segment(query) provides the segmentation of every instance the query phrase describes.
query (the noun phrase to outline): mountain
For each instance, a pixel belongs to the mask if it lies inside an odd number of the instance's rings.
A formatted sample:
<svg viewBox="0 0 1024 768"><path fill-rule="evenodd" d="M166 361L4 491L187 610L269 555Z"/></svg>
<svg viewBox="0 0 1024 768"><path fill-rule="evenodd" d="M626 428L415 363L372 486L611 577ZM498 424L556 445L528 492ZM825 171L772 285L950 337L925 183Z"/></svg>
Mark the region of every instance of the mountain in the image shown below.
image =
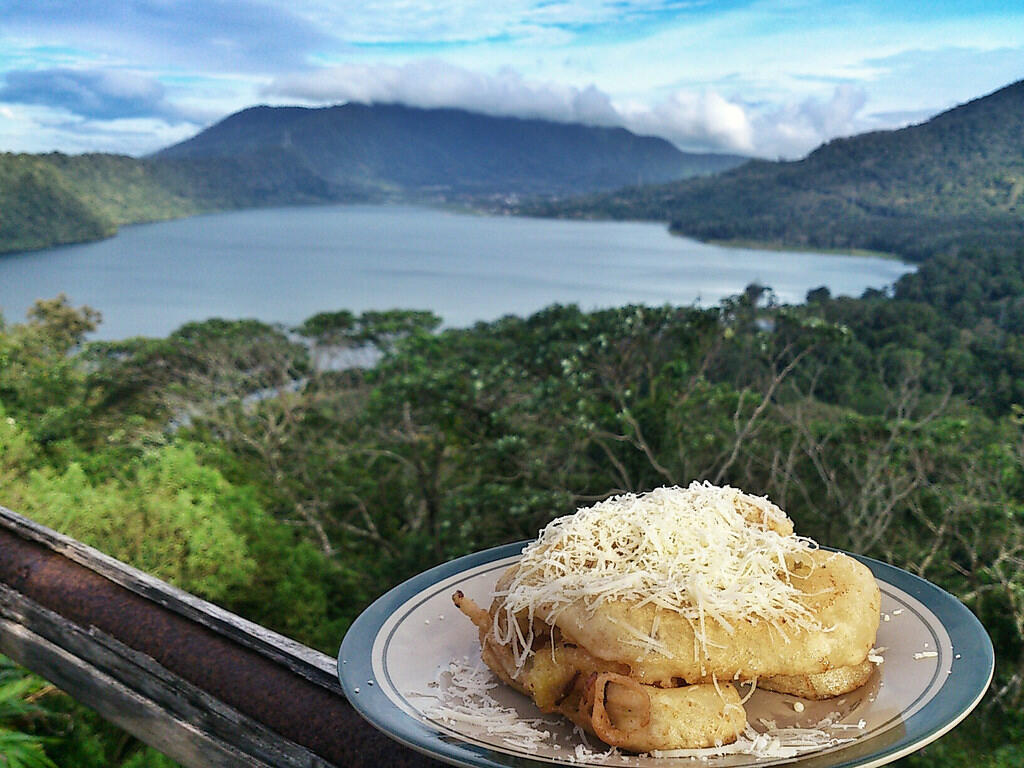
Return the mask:
<svg viewBox="0 0 1024 768"><path fill-rule="evenodd" d="M614 189L630 184L657 183L721 171L744 163L747 158L731 155L685 154L664 139L638 136L622 128L605 128L540 120L492 116L456 109L423 109L391 104L349 104L323 108L258 106L235 113L188 140L158 152L153 159L244 160L256 167L267 153L278 153L338 190L407 197L460 198L487 196L558 196Z"/></svg>
<svg viewBox="0 0 1024 768"><path fill-rule="evenodd" d="M829 249L864 249L894 253L914 259L972 244L1010 250L1024 244L1024 80L938 115L927 122L897 130L874 132L831 141L797 162L753 161L715 177L639 187L578 200L543 204L521 209L526 214L650 219L668 221L674 231L701 239Z"/></svg>
<svg viewBox="0 0 1024 768"><path fill-rule="evenodd" d="M0 253L99 239L114 234L119 226L222 210L277 205L394 200L461 200L478 203L489 196L504 200L521 196L577 195L639 183L671 180L733 168L747 159L740 156L685 154L663 139L637 136L625 130L489 116L451 109L418 109L400 106L352 104L330 108L256 107L233 114L188 140L144 158L98 153L71 156L59 153L37 155L0 153Z"/></svg>

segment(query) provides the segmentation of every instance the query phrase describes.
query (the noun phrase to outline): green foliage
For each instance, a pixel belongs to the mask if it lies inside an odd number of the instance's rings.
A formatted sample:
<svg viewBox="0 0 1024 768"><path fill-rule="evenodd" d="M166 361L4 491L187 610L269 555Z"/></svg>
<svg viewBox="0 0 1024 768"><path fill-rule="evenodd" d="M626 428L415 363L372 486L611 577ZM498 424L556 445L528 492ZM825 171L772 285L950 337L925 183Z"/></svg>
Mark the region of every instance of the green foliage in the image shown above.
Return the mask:
<svg viewBox="0 0 1024 768"><path fill-rule="evenodd" d="M320 347L359 347L372 346L383 352L390 351L395 342L410 335L428 333L437 329L441 323L441 318L432 312L415 310L366 311L357 317L350 312L342 310L337 312L321 312L307 319L295 331Z"/></svg>
<svg viewBox="0 0 1024 768"><path fill-rule="evenodd" d="M92 153L77 155L68 155L56 152L41 156L76 194L87 208L117 226L133 223L159 220L198 213L203 207L200 200L186 193L166 179L159 168L148 162L122 155Z"/></svg>
<svg viewBox="0 0 1024 768"><path fill-rule="evenodd" d="M4 657L0 656L0 762L12 768L55 768L55 763L48 758L44 750L45 739L23 731L32 719L44 715L44 710L34 699L45 683L25 674L13 665Z"/></svg>
<svg viewBox="0 0 1024 768"><path fill-rule="evenodd" d="M6 489L26 514L49 526L70 535L187 590L218 601L249 586L256 569L256 563L248 554L244 537L233 528L234 521L255 513L253 500L235 492L217 471L200 466L191 448L171 446L136 461L123 480L92 483L79 463L73 463L61 473L37 469L23 486Z"/></svg>
<svg viewBox="0 0 1024 768"><path fill-rule="evenodd" d="M157 751L149 748L139 750L121 764L121 768L176 768L177 764Z"/></svg>
<svg viewBox="0 0 1024 768"><path fill-rule="evenodd" d="M91 209L75 192L71 184L56 170L45 156L2 154L0 156L0 253L44 247L52 245L98 239L112 235L116 230L114 222L98 211Z"/></svg>
<svg viewBox="0 0 1024 768"><path fill-rule="evenodd" d="M28 476L29 472L38 466L38 452L36 444L28 433L18 427L18 424L14 417L7 415L0 402L0 488L6 489L8 493Z"/></svg>
<svg viewBox="0 0 1024 768"><path fill-rule="evenodd" d="M141 746L117 728L105 722L92 711L74 702L71 697L27 671L16 666L7 658L0 656L0 765L28 768L108 768L112 766L155 766L159 768L175 768L176 764L154 750Z"/></svg>
<svg viewBox="0 0 1024 768"><path fill-rule="evenodd" d="M65 296L61 295L54 300L38 300L29 312L28 323L8 327L0 337L0 399L12 418L23 419L33 437L54 458L60 456L74 436L90 428L86 419L88 394L84 381L71 354L78 348L86 332L94 329L100 315L89 307L72 308Z"/></svg>

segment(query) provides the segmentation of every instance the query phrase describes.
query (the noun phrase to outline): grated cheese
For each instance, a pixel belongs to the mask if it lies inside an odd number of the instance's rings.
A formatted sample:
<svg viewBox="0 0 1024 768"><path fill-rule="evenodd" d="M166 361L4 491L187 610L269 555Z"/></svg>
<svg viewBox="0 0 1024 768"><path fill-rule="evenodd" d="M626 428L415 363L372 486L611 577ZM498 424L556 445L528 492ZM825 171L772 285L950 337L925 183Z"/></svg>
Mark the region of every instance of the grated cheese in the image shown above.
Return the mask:
<svg viewBox="0 0 1024 768"><path fill-rule="evenodd" d="M415 696L431 698L435 701L421 710L426 717L441 721L451 726L460 725L481 728L488 734L495 736L510 746L532 751L551 738L551 732L545 728L551 724L541 719L523 719L515 709L503 706L491 696L490 691L499 685L489 670L479 665L474 666L452 661L446 668L442 669L433 686L435 693L416 692Z"/></svg>
<svg viewBox="0 0 1024 768"><path fill-rule="evenodd" d="M562 748L553 732L558 724L541 718L524 719L512 708L503 706L489 694L501 684L485 666L458 662L452 662L440 669L430 693L416 692L411 695L434 700L420 710L426 717L455 727L479 729L512 747L539 755L543 746L559 752ZM710 758L731 755L746 755L759 759L788 759L824 748L854 741L850 736L837 736L836 731L864 730L866 723L862 720L856 724L840 723L841 714L837 712L811 727L785 727L766 719L759 719L760 731L748 722L734 743L699 749L655 750L646 755L657 758L687 758L705 761ZM579 726L573 726L572 741L562 759L570 763L604 763L626 762L631 759L614 747L600 749L593 745Z"/></svg>
<svg viewBox="0 0 1024 768"><path fill-rule="evenodd" d="M730 755L747 755L760 759L789 759L808 752L853 741L851 738L840 738L820 728L778 727L772 721L762 721L763 732L759 732L748 724L742 734L731 744L701 749L658 750L650 752L651 756L659 758L671 757L680 758L687 757L705 760L709 758Z"/></svg>
<svg viewBox="0 0 1024 768"><path fill-rule="evenodd" d="M695 482L686 487L659 488L648 493L619 495L554 521L542 530L538 539L525 548L516 574L507 589L494 594L504 598L506 618L503 632L495 615L495 637L500 643L513 646L520 666L531 652L533 617L541 605L555 619L559 610L579 600L591 610L605 602L620 600L635 602L637 606L651 604L683 615L694 627L700 646L706 650L708 621L715 621L730 632L736 620L762 620L780 626L822 629L800 599L803 594L791 583L789 567L816 546L811 540L778 530L791 531L791 522L780 509L765 498L748 495L730 487ZM631 630L630 642L640 642L649 652L666 653L667 649L658 638L656 624L647 632ZM527 614L526 630L512 617Z"/></svg>

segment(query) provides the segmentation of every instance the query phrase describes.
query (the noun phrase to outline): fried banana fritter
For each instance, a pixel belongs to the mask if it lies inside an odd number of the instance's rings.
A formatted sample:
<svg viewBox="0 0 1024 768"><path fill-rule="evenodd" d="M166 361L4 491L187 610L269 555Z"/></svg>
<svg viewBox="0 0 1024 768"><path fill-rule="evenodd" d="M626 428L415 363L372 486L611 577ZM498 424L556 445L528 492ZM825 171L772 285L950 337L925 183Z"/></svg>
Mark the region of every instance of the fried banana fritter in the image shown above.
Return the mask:
<svg viewBox="0 0 1024 768"><path fill-rule="evenodd" d="M617 497L550 524L499 579L487 611L458 591L452 599L478 629L482 659L503 682L531 698L542 712L559 712L609 745L639 752L709 747L733 742L746 726L746 714L732 680L815 700L845 694L868 682L875 666L866 659L874 644L880 617L880 591L870 570L852 557L822 550L794 534L791 521L769 501L730 489L695 483L688 488L659 489L646 495Z"/></svg>
<svg viewBox="0 0 1024 768"><path fill-rule="evenodd" d="M874 643L880 616L880 592L868 567L845 555L816 550L809 555L811 562L793 569L792 580L802 593L804 603L817 619L821 629L810 630L762 621L741 620L729 627L709 617L705 623L706 642L700 643L699 628L690 620L650 604L638 606L622 600L592 606L577 602L549 613L542 605L536 613L541 620L553 623L568 640L588 649L596 657L629 665L632 675L645 684L670 684L676 679L691 683L703 682L710 678L747 680L778 675L810 675L862 663ZM650 633L654 626L661 650L644 643L629 640Z"/></svg>
<svg viewBox="0 0 1024 768"><path fill-rule="evenodd" d="M580 647L557 640L544 642L522 665L517 665L508 646L494 642L492 616L458 591L452 598L458 608L474 622L480 632L483 660L507 684L531 698L542 712L558 712L607 744L638 752L707 747L733 741L745 726L745 715L736 689L728 683L688 685L666 688L642 684L628 675L629 669L624 665L599 659Z"/></svg>

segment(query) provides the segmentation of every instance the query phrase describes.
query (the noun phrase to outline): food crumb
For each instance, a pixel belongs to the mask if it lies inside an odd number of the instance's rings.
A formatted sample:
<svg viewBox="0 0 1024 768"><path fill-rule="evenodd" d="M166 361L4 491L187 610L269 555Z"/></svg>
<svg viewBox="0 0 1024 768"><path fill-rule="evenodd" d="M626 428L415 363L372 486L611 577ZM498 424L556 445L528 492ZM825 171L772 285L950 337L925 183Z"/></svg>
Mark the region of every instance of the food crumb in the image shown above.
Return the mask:
<svg viewBox="0 0 1024 768"><path fill-rule="evenodd" d="M896 609L892 611L892 615L896 616L902 614L903 610L904 609Z"/></svg>
<svg viewBox="0 0 1024 768"><path fill-rule="evenodd" d="M799 701L795 701L793 705L794 710L799 713L804 711L805 707L803 703Z"/></svg>
<svg viewBox="0 0 1024 768"><path fill-rule="evenodd" d="M935 651L925 651L921 652L918 652L913 655L914 660L919 660L931 658L936 658L939 654Z"/></svg>

